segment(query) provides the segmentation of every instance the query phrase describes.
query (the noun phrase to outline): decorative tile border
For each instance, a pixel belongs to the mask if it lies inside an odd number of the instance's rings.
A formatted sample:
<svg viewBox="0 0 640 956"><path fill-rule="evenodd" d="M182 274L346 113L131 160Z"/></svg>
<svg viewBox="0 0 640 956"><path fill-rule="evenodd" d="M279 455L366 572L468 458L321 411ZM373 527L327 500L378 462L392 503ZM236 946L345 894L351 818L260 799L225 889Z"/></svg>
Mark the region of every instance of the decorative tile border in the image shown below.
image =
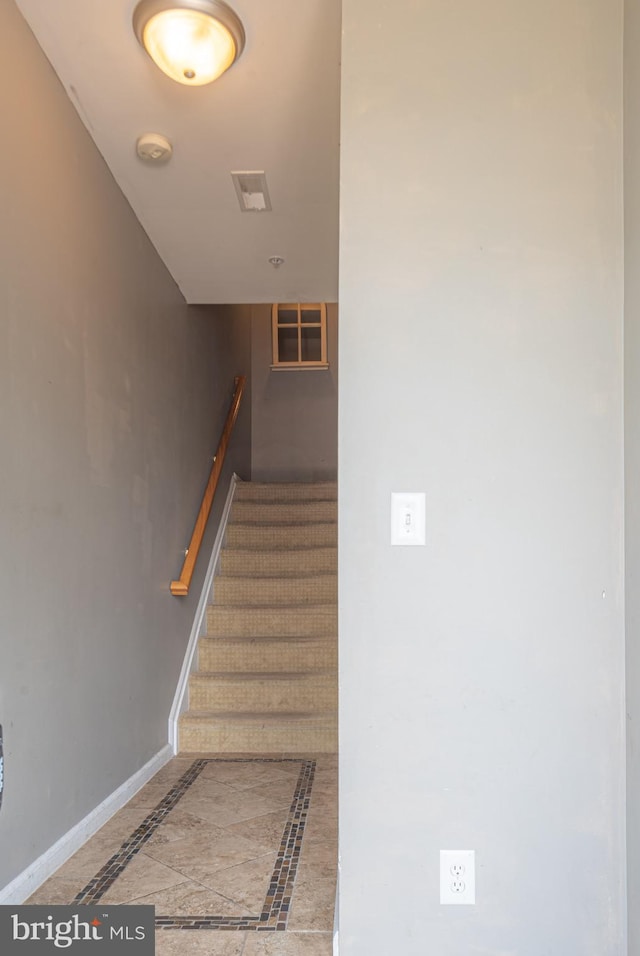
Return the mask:
<svg viewBox="0 0 640 956"><path fill-rule="evenodd" d="M171 788L165 796L111 858L73 900L74 904L96 904L111 887L192 785L206 766L211 763L301 763L300 772L260 916L232 917L206 915L194 917L156 916L156 929L263 931L272 932L286 930L296 873L299 861L316 765L316 760L301 760L294 758L262 758L198 758Z"/></svg>

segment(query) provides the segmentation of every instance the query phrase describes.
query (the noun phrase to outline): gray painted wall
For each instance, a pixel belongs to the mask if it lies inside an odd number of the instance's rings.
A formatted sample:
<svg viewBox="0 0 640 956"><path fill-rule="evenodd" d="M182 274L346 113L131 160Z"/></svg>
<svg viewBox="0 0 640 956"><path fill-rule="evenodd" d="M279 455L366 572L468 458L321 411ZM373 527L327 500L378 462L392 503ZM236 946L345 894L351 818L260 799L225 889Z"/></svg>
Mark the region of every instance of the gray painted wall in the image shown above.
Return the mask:
<svg viewBox="0 0 640 956"><path fill-rule="evenodd" d="M620 956L625 952L624 883L624 671L622 561L622 382L621 3L608 0L538 0L474 2L343 0L339 474L340 490L341 857L340 956L423 956L425 951L442 956ZM477 856L477 906L442 907L438 895L439 849L475 849ZM389 498L393 490L427 493L427 546L422 549L389 546Z"/></svg>
<svg viewBox="0 0 640 956"><path fill-rule="evenodd" d="M327 306L327 342L329 369L320 371L272 372L271 305L252 306L252 476L254 480L299 480L303 481L335 479L337 466L338 364L338 308L334 303Z"/></svg>
<svg viewBox="0 0 640 956"><path fill-rule="evenodd" d="M627 713L627 812L629 956L640 952L640 909L637 904L640 894L640 268L640 133L640 4L639 0L626 0L625 7L625 351L625 395L626 563Z"/></svg>
<svg viewBox="0 0 640 956"><path fill-rule="evenodd" d="M0 4L0 53L5 79L0 88L4 148L0 152L0 698L0 718L5 734L6 789L0 816L0 887L4 886L166 744L167 720L206 563L197 572L193 597L180 601L168 595L168 583L178 573L230 395L233 375L250 365L250 323L247 309L227 314L187 307L103 163L54 74L11 1ZM234 464L247 478L250 465L250 395L242 415Z"/></svg>

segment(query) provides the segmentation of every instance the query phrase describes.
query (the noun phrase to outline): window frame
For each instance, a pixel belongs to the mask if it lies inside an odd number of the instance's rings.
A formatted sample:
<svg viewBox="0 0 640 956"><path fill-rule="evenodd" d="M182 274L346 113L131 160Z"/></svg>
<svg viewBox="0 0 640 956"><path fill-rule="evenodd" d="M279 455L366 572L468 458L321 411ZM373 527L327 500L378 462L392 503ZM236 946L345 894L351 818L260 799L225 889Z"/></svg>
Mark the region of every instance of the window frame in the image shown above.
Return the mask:
<svg viewBox="0 0 640 956"><path fill-rule="evenodd" d="M324 370L329 368L327 356L327 314L326 303L273 303L272 308L272 360L271 371L318 370ZM283 329L297 329L298 361L280 361L279 331ZM304 329L320 329L320 347L321 355L320 360L303 360L302 355L303 333ZM297 322L279 322L280 311L297 311ZM302 318L305 311L314 311L320 313L320 322L304 322Z"/></svg>

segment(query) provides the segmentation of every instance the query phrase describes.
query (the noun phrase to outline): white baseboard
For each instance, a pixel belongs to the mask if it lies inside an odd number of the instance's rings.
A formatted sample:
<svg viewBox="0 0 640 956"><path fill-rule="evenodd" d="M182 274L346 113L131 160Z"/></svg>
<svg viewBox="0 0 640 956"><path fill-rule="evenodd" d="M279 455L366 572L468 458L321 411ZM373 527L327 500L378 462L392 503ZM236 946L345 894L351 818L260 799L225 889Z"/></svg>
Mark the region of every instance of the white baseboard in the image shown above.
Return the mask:
<svg viewBox="0 0 640 956"><path fill-rule="evenodd" d="M21 904L63 864L147 783L173 756L173 750L168 744L146 764L62 837L10 883L0 890L0 905Z"/></svg>
<svg viewBox="0 0 640 956"><path fill-rule="evenodd" d="M338 877L336 887L334 914L333 945L333 956L339 956L339 895L340 873L341 867L340 860L339 858L338 869Z"/></svg>
<svg viewBox="0 0 640 956"><path fill-rule="evenodd" d="M188 643L169 718L168 738L174 754L178 751L178 721L180 716L187 708L188 687L189 677L192 672L199 638L204 633L203 628L207 606L209 602L213 581L223 544L238 476L234 473L231 480L225 504L211 554L199 601L196 610Z"/></svg>

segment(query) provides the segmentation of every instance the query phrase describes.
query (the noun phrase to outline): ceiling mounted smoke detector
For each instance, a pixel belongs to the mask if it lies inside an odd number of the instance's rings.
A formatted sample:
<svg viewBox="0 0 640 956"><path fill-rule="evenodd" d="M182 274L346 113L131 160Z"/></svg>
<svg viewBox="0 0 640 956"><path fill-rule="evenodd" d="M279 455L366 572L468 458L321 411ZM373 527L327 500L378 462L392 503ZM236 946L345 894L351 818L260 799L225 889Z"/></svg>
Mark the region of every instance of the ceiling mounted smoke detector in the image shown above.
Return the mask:
<svg viewBox="0 0 640 956"><path fill-rule="evenodd" d="M133 12L133 27L139 42L160 69L171 78L180 83L192 86L204 85L216 79L238 59L244 47L245 35L241 21L233 10L220 0L141 0Z"/></svg>
<svg viewBox="0 0 640 956"><path fill-rule="evenodd" d="M154 133L148 133L140 136L136 143L136 151L139 158L146 163L154 163L159 164L168 162L172 155L172 146L169 140L160 134Z"/></svg>

